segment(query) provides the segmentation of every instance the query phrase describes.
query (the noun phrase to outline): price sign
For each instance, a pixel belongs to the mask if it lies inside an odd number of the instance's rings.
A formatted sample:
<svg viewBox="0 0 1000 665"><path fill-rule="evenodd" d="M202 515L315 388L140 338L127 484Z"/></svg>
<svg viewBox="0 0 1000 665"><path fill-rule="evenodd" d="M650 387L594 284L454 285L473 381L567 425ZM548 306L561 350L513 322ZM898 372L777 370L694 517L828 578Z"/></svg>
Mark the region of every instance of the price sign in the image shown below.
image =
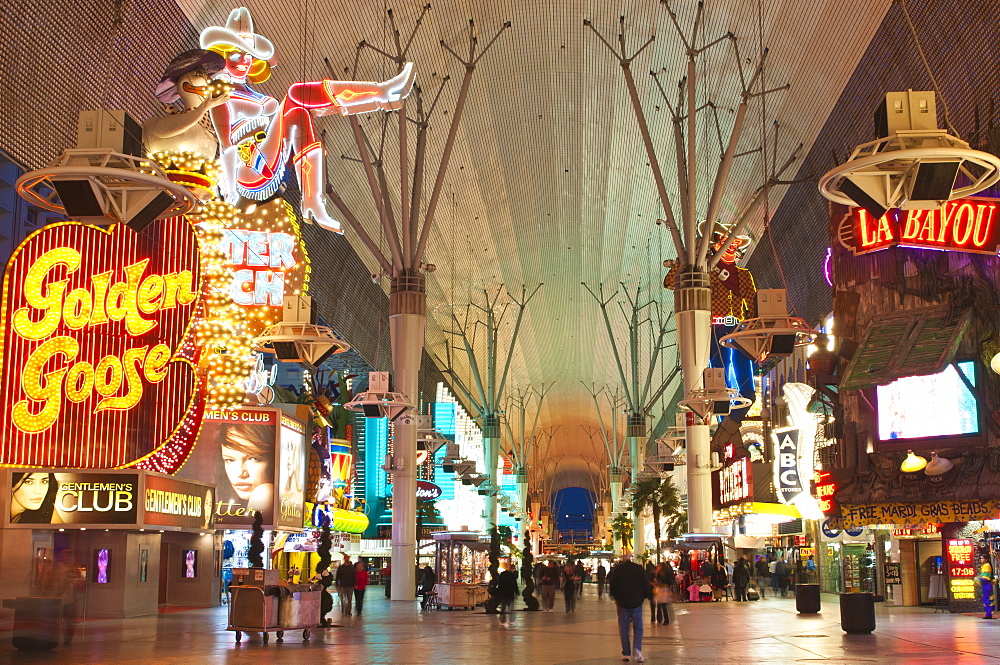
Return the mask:
<svg viewBox="0 0 1000 665"><path fill-rule="evenodd" d="M976 596L974 578L976 574L973 542L969 539L950 539L946 541L945 551L949 575L949 593L951 598L955 600L975 600Z"/></svg>

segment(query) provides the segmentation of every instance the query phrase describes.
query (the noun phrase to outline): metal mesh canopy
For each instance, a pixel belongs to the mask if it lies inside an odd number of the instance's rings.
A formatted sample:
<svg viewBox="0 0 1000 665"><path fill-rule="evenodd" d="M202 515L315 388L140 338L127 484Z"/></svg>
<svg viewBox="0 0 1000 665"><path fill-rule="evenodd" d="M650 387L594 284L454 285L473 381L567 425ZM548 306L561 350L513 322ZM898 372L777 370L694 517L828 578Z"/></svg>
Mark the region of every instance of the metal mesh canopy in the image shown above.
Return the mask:
<svg viewBox="0 0 1000 665"><path fill-rule="evenodd" d="M438 269L428 275L427 350L442 359L450 313L488 289L545 283L527 311L511 369L512 388L557 381L543 408L540 427L561 426L551 450L567 452L566 464L588 446L579 425L597 425L593 402L581 383L615 385L619 380L598 307L580 284L646 286L654 297L672 308L672 293L661 288L663 259L675 256L667 231L654 223L663 214L618 64L582 21L589 18L605 35L616 35L621 13L630 50L657 36L632 65L674 206L679 209L671 116L646 71L658 70L671 96L685 71L685 52L661 3L639 0L616 3L569 0L499 0L495 2L441 0L428 12L407 56L416 63L417 84L432 92L444 74L453 76L439 103L444 110L454 106L461 69L439 42L462 47L470 18L489 36L507 19L513 24L480 65L458 136L425 258ZM777 154L786 155L801 142L808 151L890 5L890 0L779 1L764 3L761 16L756 0L708 1L701 33L708 42L730 31L738 37L742 58L756 58L762 44L768 47L767 87L791 83L790 90L768 97L766 124L756 102L740 149L750 151L761 144L762 127L779 121ZM279 63L271 79L257 88L280 99L291 82L351 75L357 43L363 39L389 52L394 48L384 9L391 6L405 40L424 3L374 4L351 0L245 2L253 14L255 30L274 42ZM699 114L699 215L705 214L720 152L718 134L727 139L739 100L740 77L731 48L717 48L698 61L700 104L712 101L719 112ZM357 153L348 123L340 117L318 119L326 140L328 180L377 239L379 223L362 167L349 159ZM749 152L737 160L720 212L730 222L763 179L765 166L761 152ZM197 29L225 24L232 0L178 0ZM358 59L357 78L380 81L395 73L394 65L368 49ZM428 134L429 165L443 152L450 115L440 115ZM692 0L670 2L680 25L689 33L698 4ZM667 376L676 363L675 346L662 353L655 377ZM346 236L374 273L379 269L350 230ZM379 113L360 120L371 136L378 137ZM398 148L390 131L385 152L398 162ZM455 370L467 378L467 362L456 355ZM625 335L625 320L612 319L617 335ZM399 181L396 168L387 169L391 189ZM750 229L759 239L764 213ZM769 206L774 210L783 193L776 189ZM657 409L667 408L672 388Z"/></svg>

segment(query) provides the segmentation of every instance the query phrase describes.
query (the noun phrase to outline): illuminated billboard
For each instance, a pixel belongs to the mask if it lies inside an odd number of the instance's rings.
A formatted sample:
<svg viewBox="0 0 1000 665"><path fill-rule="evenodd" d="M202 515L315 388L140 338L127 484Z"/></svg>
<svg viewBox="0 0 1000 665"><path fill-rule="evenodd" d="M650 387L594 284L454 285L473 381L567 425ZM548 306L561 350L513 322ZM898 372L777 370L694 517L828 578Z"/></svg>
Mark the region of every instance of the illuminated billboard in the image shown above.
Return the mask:
<svg viewBox="0 0 1000 665"><path fill-rule="evenodd" d="M262 513L264 525L294 529L301 528L304 522L305 446L305 427L301 422L286 415L280 409L265 407L245 407L239 409L207 410L198 443L197 460L198 464L212 464L216 470L216 526L228 528L248 528L252 523L255 510Z"/></svg>
<svg viewBox="0 0 1000 665"><path fill-rule="evenodd" d="M138 474L122 474L79 472L66 473L27 469L11 472L8 523L15 524L119 525L137 524L138 516Z"/></svg>
<svg viewBox="0 0 1000 665"><path fill-rule="evenodd" d="M4 272L0 369L0 463L13 466L104 468L134 466L172 473L184 463L200 418L197 378L193 366L194 347L184 345L200 294L199 254L191 225L179 217L153 222L140 234L123 225L101 228L71 222L52 224L30 235L15 251Z"/></svg>
<svg viewBox="0 0 1000 665"><path fill-rule="evenodd" d="M279 432L279 443L278 492L279 502L275 525L281 528L302 528L304 523L303 511L305 499L305 425L299 421L281 413Z"/></svg>
<svg viewBox="0 0 1000 665"><path fill-rule="evenodd" d="M4 522L11 526L36 527L40 524L95 527L154 528L193 532L211 528L214 505L214 488L208 484L185 481L146 471L131 472L113 471L66 471L55 469L15 468L10 470L7 482L10 492Z"/></svg>
<svg viewBox="0 0 1000 665"><path fill-rule="evenodd" d="M879 439L885 441L950 436L975 435L980 433L980 418L978 401L968 385L977 386L976 363L969 360L950 365L941 372L933 375L901 378L887 385L876 387Z"/></svg>

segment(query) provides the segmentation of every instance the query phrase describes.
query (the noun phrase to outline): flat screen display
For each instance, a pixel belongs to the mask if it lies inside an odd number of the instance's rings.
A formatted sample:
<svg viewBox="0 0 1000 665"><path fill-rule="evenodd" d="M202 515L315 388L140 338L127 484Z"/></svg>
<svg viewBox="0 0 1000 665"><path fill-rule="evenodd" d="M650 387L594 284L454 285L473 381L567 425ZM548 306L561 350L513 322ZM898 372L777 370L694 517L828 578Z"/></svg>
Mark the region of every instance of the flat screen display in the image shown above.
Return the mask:
<svg viewBox="0 0 1000 665"><path fill-rule="evenodd" d="M956 365L971 385L976 386L977 382L975 361L969 360L950 365L943 371L934 375L902 378L884 386L877 386L877 402L879 437L883 441L949 436L973 435L980 433L980 420L977 399L956 371Z"/></svg>
<svg viewBox="0 0 1000 665"><path fill-rule="evenodd" d="M184 578L193 579L197 577L197 550L183 550L183 569L182 574Z"/></svg>

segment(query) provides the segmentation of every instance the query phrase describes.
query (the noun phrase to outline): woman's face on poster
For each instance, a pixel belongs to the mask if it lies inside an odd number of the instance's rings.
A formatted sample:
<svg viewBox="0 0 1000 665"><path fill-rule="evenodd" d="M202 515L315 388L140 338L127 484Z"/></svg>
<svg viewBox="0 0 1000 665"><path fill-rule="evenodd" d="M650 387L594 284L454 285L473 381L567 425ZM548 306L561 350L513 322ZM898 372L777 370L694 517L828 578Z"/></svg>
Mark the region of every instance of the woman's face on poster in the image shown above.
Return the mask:
<svg viewBox="0 0 1000 665"><path fill-rule="evenodd" d="M50 485L50 478L48 473L32 473L24 477L12 495L12 510L20 506L22 510L37 510L42 506Z"/></svg>
<svg viewBox="0 0 1000 665"><path fill-rule="evenodd" d="M254 489L263 484L272 482L271 461L265 457L222 446L222 456L226 474L236 493L241 500L247 501Z"/></svg>

